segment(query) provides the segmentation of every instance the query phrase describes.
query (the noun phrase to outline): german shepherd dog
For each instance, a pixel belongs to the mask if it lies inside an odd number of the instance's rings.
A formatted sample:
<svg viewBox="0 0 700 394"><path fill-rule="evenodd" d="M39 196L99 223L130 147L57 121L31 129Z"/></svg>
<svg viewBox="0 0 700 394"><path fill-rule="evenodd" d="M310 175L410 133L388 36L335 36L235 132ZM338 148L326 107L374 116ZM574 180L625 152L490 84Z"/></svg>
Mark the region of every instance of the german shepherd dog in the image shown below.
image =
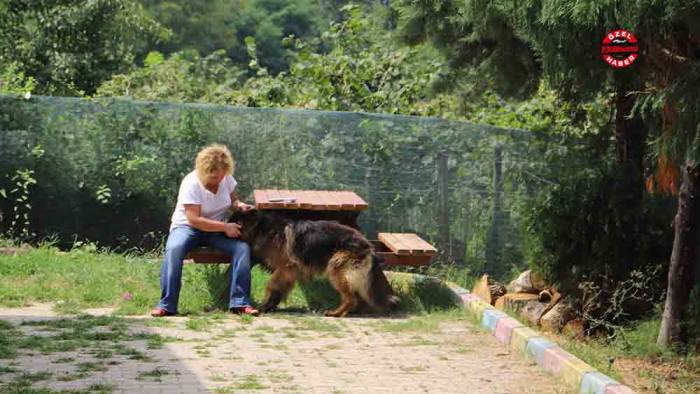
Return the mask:
<svg viewBox="0 0 700 394"><path fill-rule="evenodd" d="M325 316L342 317L355 310L363 303L375 311L383 313L388 312L399 302L380 267L380 260L373 252L372 244L357 230L333 221L319 221L291 220L277 214L253 209L243 212L237 211L228 220L242 225L241 239L250 245L253 259L273 273L267 285L265 299L260 308L262 312L267 312L276 308L291 290L297 279L308 280L314 275L326 274L333 287L339 292L341 299L340 304L336 309L327 311Z"/></svg>

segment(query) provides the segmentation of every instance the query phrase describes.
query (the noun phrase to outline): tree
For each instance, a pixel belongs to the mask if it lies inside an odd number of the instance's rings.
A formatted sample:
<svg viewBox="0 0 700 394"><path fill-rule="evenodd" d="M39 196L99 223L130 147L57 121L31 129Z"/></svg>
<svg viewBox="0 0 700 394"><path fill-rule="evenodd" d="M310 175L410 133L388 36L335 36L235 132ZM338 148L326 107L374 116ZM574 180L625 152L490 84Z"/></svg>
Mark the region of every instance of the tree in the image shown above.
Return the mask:
<svg viewBox="0 0 700 394"><path fill-rule="evenodd" d="M537 1L518 2L514 1L487 2L482 0L429 2L406 0L398 4L401 15L399 28L410 43L429 39L442 49L446 57L452 58L450 74L466 76L469 86L479 91L484 85L510 96L528 95L543 80L557 91L560 97L578 103L588 102L602 92L615 92L617 98L615 131L618 147L618 160L623 182L617 189L628 208L618 219L629 232L619 239L616 255L621 256L619 265L640 261L640 248L637 242L642 215L644 138L645 132L639 116L631 117L635 97L627 93L641 86L634 79L634 70L627 70L617 74L599 59L599 44L608 30L617 24L613 13L581 2L563 0L544 4Z"/></svg>
<svg viewBox="0 0 700 394"><path fill-rule="evenodd" d="M152 101L228 103L232 94L245 79L246 71L239 68L231 61L223 50L216 51L205 57L201 57L194 49L173 53L167 60L160 52L151 52L145 57L143 67L137 68L128 73L116 75L99 87L96 96L127 96Z"/></svg>
<svg viewBox="0 0 700 394"><path fill-rule="evenodd" d="M243 67L250 61L245 42L246 37L254 37L257 43L257 56L261 64L274 74L287 70L290 57L289 50L282 45L282 38L291 35L304 39L316 38L327 23L331 20L330 16L318 12L320 2L316 0L255 0L251 1L231 0L199 1L185 0L140 0L152 16L174 32L172 39L158 44L148 49L158 51L166 55L185 50L196 50L201 56L207 56L216 51L223 50L234 62Z"/></svg>
<svg viewBox="0 0 700 394"><path fill-rule="evenodd" d="M126 71L134 64L137 51L149 40L163 39L167 34L156 22L146 16L140 6L131 0L82 0L78 1L58 0L1 0L0 5L0 67L6 68L13 64L17 71L35 80L37 92L46 94L67 95L93 94L100 83L110 78L113 74Z"/></svg>
<svg viewBox="0 0 700 394"><path fill-rule="evenodd" d="M615 132L619 170L624 176L618 190L626 196L621 202L627 209L620 219L630 231L619 242L625 261L636 262L639 248L638 239L641 211L644 150L648 132L661 135L657 150L660 187L667 188L678 180L672 169L682 163L682 186L675 223L676 238L670 264L668 297L658 344L664 347L680 339L680 315L686 306L693 279L692 270L696 260L694 242L698 225L696 196L700 193L698 173L698 96L696 87L700 77L700 31L696 23L700 14L700 4L691 0L661 2L649 0L636 2L563 0L543 2L536 0L517 1L511 0L497 1L469 0L464 2L403 0L398 6L402 15L401 26L408 41L432 40L455 60L453 68L475 70L505 81L522 78L521 74L510 72L493 57L510 60L515 65L529 65L529 59L536 59L536 67L520 67L531 72L524 82L542 77L565 98L579 102L601 91L615 92ZM619 28L631 30L640 38L641 58L629 68L615 71L600 60L600 43L606 32Z"/></svg>
<svg viewBox="0 0 700 394"><path fill-rule="evenodd" d="M117 75L98 89L98 96L127 96L148 100L190 101L209 102L255 107L289 107L332 110L380 112L400 114L446 115L454 106L455 101L440 97L431 101L428 88L439 64L430 48L409 48L386 40L387 33L378 21L367 16L359 6L347 6L342 9L346 16L343 21L333 23L323 35L323 41L286 38L283 45L294 48L289 71L274 75L258 60L258 42L251 36L246 40L247 52L250 60L248 72L254 76L244 79L240 70L221 51L202 58L190 51L172 54L168 59L157 53L152 53L147 57L145 66L123 75Z"/></svg>
<svg viewBox="0 0 700 394"><path fill-rule="evenodd" d="M696 22L700 16L700 3L681 2L659 10L669 22L654 30L649 45L648 87L644 90L638 111L655 116L655 120L660 120L660 131L655 143L656 173L647 179L647 187L650 191L657 190L665 193L678 194L678 209L673 221L674 239L669 268L666 299L657 344L661 347L676 346L687 339L688 329L682 325L687 318L689 298L697 277L698 255L697 245L700 240L700 206L697 201L700 197L700 93L697 88L700 83L700 30Z"/></svg>
<svg viewBox="0 0 700 394"><path fill-rule="evenodd" d="M455 83L459 84L464 90L476 92L491 89L502 95L523 98L535 92L539 85L541 70L534 51L522 38L518 37L507 12L499 8L498 2L478 0L457 1L451 0L430 1L416 0L400 0L391 4L397 8L399 16L398 30L404 42L413 45L428 41L444 52L446 63L442 70L442 86L449 89L455 87Z"/></svg>

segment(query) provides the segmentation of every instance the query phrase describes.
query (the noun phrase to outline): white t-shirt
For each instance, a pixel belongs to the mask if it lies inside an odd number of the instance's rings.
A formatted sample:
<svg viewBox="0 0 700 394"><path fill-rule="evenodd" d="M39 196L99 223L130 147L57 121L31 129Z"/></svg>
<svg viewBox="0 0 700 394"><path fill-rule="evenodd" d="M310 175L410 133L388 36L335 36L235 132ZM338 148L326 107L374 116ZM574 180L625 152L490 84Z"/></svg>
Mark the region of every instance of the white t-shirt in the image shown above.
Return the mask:
<svg viewBox="0 0 700 394"><path fill-rule="evenodd" d="M180 186L178 195L177 204L172 216L170 230L179 227L190 225L187 219L184 204L195 204L201 206L201 216L213 220L224 221L226 217L226 211L231 207L231 194L235 189L237 182L231 175L225 176L219 185L216 195L205 188L196 175L194 170L184 177Z"/></svg>

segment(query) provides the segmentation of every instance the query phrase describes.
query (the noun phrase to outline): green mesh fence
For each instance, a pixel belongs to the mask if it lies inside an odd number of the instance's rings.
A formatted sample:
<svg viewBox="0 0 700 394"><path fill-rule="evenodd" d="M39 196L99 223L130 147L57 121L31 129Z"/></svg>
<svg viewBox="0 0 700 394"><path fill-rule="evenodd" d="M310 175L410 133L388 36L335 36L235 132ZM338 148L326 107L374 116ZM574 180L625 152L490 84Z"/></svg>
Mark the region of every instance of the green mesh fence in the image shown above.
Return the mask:
<svg viewBox="0 0 700 394"><path fill-rule="evenodd" d="M528 202L541 188L556 184L557 169L544 164L552 142L523 131L429 118L354 113L246 108L192 104L151 103L109 99L91 100L49 97L16 98L0 96L0 192L1 230L14 236L38 239L52 235L62 245L85 239L116 248L157 246L167 231L180 180L193 166L193 157L200 148L215 141L228 145L238 162L235 171L241 197L250 202L254 188L352 190L369 202L369 209L360 215L360 227L372 239L378 231L415 232L441 250L441 260L470 265L476 271L500 272L523 266L524 237L528 236L522 218Z"/></svg>

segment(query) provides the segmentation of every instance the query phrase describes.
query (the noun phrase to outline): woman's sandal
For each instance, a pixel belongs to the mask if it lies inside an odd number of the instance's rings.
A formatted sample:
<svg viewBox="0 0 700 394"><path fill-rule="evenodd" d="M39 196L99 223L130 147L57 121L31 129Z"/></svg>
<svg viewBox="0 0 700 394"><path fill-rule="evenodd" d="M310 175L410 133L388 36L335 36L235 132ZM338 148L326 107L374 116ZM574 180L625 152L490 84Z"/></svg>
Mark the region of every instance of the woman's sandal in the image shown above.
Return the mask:
<svg viewBox="0 0 700 394"><path fill-rule="evenodd" d="M251 306L246 306L242 307L234 307L229 310L233 313L244 315L258 316L260 313L259 311Z"/></svg>
<svg viewBox="0 0 700 394"><path fill-rule="evenodd" d="M162 308L158 307L157 307L151 310L151 316L154 317L159 317L172 316L176 315L176 313L172 313Z"/></svg>

